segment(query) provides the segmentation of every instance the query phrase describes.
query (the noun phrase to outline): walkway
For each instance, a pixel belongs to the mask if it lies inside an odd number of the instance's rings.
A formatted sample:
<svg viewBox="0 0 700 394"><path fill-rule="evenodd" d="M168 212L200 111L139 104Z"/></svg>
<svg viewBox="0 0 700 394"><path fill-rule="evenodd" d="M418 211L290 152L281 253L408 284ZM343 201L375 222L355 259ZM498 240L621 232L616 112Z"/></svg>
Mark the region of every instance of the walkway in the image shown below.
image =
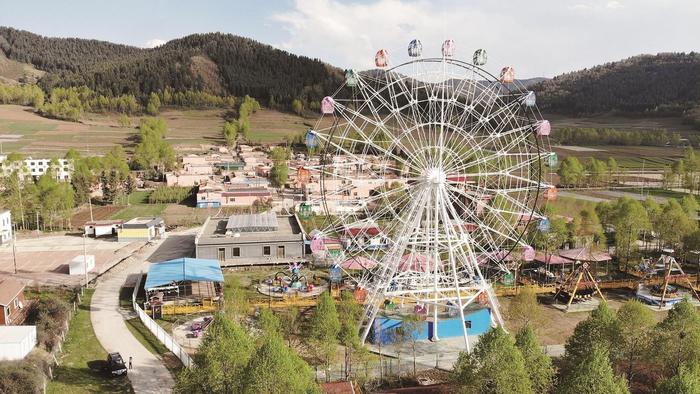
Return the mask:
<svg viewBox="0 0 700 394"><path fill-rule="evenodd" d="M124 316L119 304L119 297L120 289L127 280L133 280L133 275L147 269L148 262L144 261L144 256L153 250L153 247L147 247L142 251L136 254L128 261L122 262L124 266L116 267L121 271L109 274L98 282L91 304L91 318L95 334L102 345L108 352L119 351L127 364L129 357L133 357L133 369L129 371L128 376L131 382L135 393L171 393L174 385L174 379L170 373L156 356L145 348L129 331L124 321Z"/></svg>

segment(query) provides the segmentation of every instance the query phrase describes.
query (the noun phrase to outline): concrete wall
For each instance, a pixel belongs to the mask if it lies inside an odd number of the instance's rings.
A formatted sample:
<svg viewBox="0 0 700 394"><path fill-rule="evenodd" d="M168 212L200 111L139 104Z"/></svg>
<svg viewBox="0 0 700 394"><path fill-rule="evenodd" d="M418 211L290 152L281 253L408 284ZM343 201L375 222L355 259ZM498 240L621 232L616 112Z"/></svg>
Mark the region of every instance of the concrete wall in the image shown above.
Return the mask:
<svg viewBox="0 0 700 394"><path fill-rule="evenodd" d="M277 251L278 246L284 246L285 250L284 259L292 259L303 258L304 254L304 247L303 243L300 239L299 241L276 242L244 243L237 244L233 243L216 245L197 245L196 250L196 258L212 259L219 260L218 252L219 248L224 248L225 254L225 262L235 263L237 260L259 258L262 265L266 259L277 259ZM270 246L270 256L263 255L263 246ZM233 248L240 247L240 257L233 257Z"/></svg>

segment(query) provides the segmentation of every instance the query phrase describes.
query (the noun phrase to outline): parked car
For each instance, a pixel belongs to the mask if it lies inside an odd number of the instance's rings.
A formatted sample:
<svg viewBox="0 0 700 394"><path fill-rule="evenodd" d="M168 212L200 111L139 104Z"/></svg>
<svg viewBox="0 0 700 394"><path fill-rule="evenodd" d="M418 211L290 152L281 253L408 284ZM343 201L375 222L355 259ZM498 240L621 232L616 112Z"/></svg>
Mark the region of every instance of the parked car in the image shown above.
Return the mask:
<svg viewBox="0 0 700 394"><path fill-rule="evenodd" d="M107 364L106 368L110 375L115 376L126 375L128 371L126 366L121 355L118 352L108 353L107 360Z"/></svg>

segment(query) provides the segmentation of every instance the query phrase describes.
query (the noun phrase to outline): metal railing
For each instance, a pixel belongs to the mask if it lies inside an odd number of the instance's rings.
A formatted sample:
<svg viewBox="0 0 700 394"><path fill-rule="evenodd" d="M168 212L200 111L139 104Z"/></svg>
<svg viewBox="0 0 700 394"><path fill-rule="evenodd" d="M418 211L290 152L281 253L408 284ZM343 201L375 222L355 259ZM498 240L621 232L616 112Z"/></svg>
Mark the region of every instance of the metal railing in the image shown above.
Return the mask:
<svg viewBox="0 0 700 394"><path fill-rule="evenodd" d="M132 304L133 308L137 313L139 318L142 322L154 335L163 345L179 358L184 366L189 368L195 365L192 359L187 353L177 342L140 307L136 301L136 297L142 280L142 274L140 274L136 282L132 296Z"/></svg>

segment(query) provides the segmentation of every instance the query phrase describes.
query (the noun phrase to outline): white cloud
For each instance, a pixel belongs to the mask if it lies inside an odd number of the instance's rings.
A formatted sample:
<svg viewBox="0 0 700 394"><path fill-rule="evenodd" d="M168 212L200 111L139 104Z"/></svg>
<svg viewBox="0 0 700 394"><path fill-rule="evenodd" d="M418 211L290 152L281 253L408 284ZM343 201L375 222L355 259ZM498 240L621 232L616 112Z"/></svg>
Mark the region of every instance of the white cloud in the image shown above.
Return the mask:
<svg viewBox="0 0 700 394"><path fill-rule="evenodd" d="M700 26L695 22L700 16L700 3L696 0L635 0L634 7L625 7L625 12L604 12L624 7L623 2L612 0L580 0L575 3L548 0L506 1L473 0L468 2L457 0L370 0L361 2L341 0L296 0L291 10L273 15L270 20L288 32L287 38L275 45L292 52L321 59L339 67L362 69L372 68L375 51L381 48L388 49L393 64L409 59L405 48L413 37L422 40L425 56L439 56L441 42L448 37L455 40L458 58L469 59L476 48L486 48L489 53L488 70L495 74L503 65L513 65L520 77L549 76L643 53L700 50L694 37L700 36Z"/></svg>
<svg viewBox="0 0 700 394"><path fill-rule="evenodd" d="M154 48L165 44L168 41L161 39L156 38L148 40L144 43L143 47L146 48Z"/></svg>

